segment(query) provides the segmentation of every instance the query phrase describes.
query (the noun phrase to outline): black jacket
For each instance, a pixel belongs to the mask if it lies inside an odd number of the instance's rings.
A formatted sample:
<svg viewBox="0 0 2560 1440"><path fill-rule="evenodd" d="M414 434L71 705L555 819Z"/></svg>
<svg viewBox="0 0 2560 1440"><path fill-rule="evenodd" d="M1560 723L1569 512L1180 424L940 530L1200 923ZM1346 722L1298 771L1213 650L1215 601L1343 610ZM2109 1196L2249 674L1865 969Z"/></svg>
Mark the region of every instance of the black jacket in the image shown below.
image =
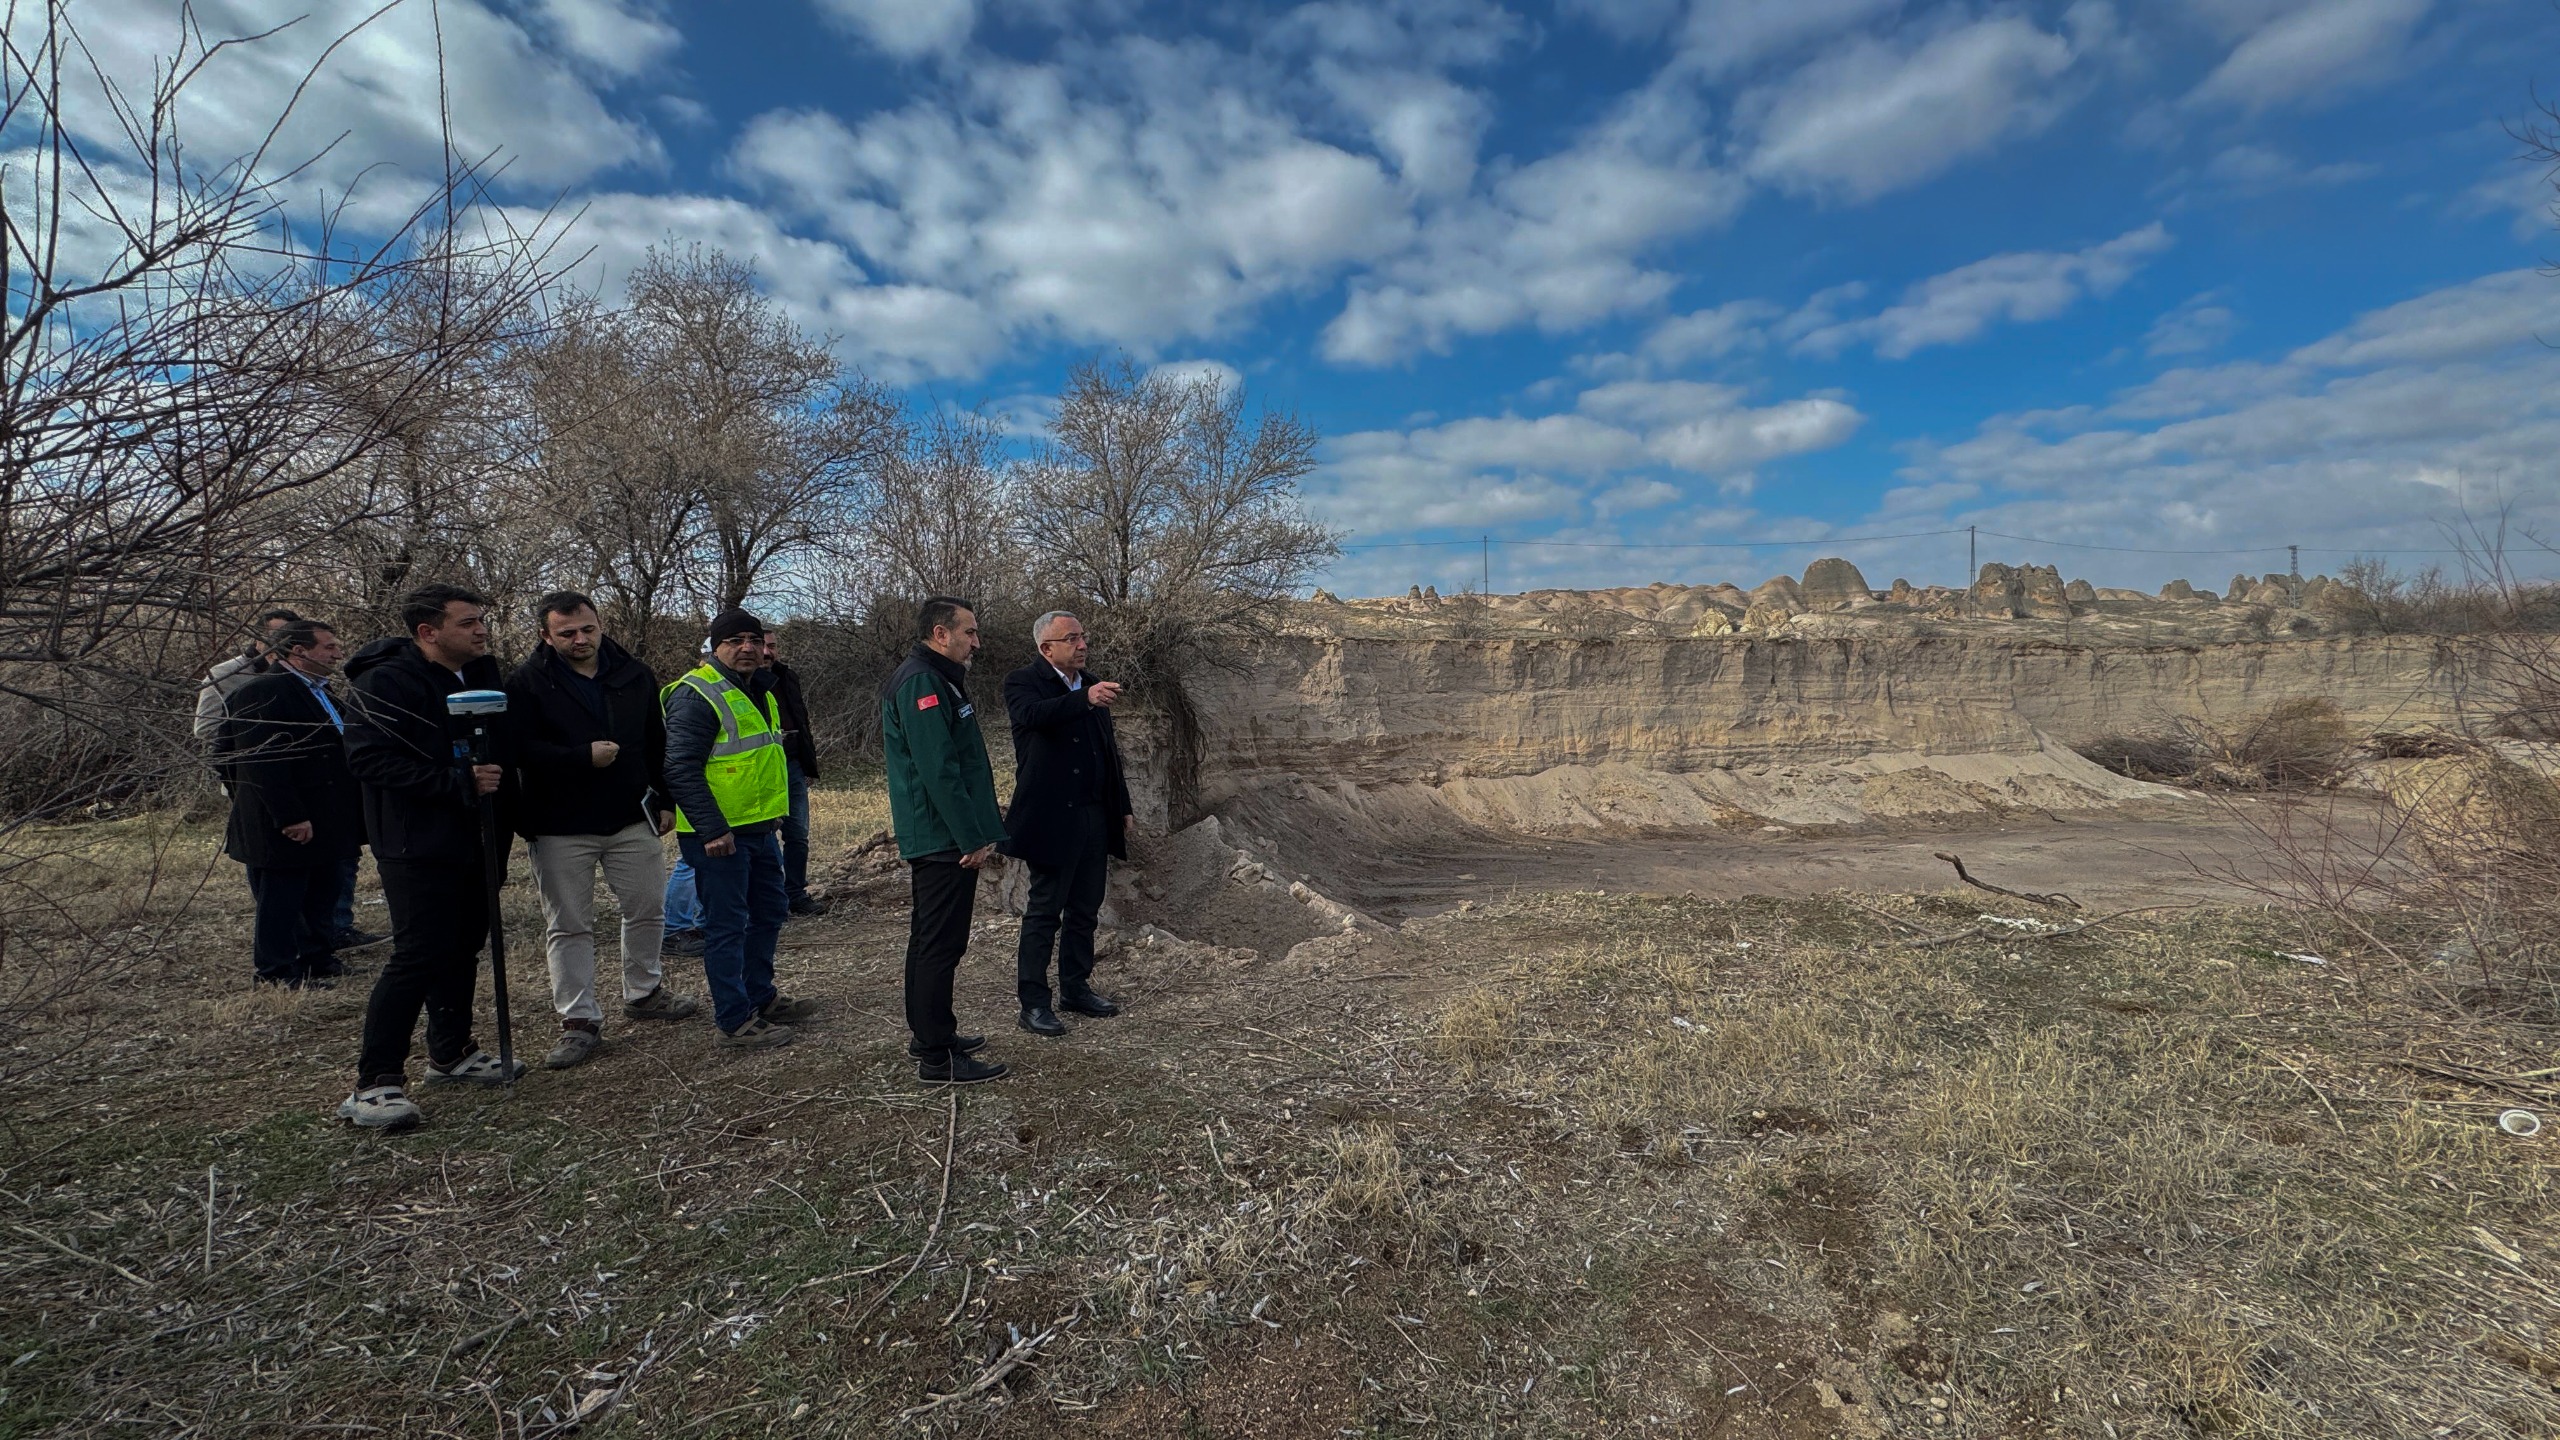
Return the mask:
<svg viewBox="0 0 2560 1440"><path fill-rule="evenodd" d="M507 677L508 714L519 787L515 818L517 832L530 837L546 835L610 835L674 806L666 796L664 773L666 736L655 674L608 637L599 649L597 681L602 687L606 712L604 721L572 688L578 677L546 644ZM612 766L599 770L592 765L591 746L597 740L615 741L622 749Z"/></svg>
<svg viewBox="0 0 2560 1440"><path fill-rule="evenodd" d="M231 857L255 868L332 868L357 851L364 839L362 803L339 731L302 677L289 672L257 676L231 693L218 741L233 786L225 849ZM310 840L298 844L282 835L284 827L307 822L314 828Z"/></svg>
<svg viewBox="0 0 2560 1440"><path fill-rule="evenodd" d="M1093 706L1087 699L1092 677L1085 676L1087 688L1072 690L1046 661L1036 661L1007 675L1003 688L1016 754L1016 786L1007 816L1005 852L1046 869L1071 863L1077 841L1076 810L1091 803L1105 808L1110 854L1126 858L1125 818L1133 812L1109 708Z"/></svg>
<svg viewBox="0 0 2560 1440"><path fill-rule="evenodd" d="M763 671L769 678L770 689L779 704L784 731L784 747L788 760L800 769L807 780L814 783L821 778L804 694L798 675L786 663L776 662Z"/></svg>
<svg viewBox="0 0 2560 1440"><path fill-rule="evenodd" d="M378 861L482 862L477 796L465 757L455 753L457 741L467 735L446 713L445 697L462 689L503 689L503 677L496 659L484 656L468 663L461 677L428 660L411 639L393 637L369 642L346 665L354 693L347 715L347 761L361 784L366 833ZM493 763L508 763L507 725L492 726ZM508 787L499 794L502 843L511 797Z"/></svg>

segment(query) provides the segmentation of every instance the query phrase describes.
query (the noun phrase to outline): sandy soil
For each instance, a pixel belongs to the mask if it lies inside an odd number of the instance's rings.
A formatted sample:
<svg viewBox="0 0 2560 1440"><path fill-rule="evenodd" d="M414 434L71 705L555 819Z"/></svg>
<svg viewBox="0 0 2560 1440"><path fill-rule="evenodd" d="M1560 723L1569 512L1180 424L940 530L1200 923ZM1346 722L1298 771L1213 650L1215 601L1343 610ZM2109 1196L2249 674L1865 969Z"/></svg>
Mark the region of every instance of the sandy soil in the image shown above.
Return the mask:
<svg viewBox="0 0 2560 1440"><path fill-rule="evenodd" d="M1480 831L1437 845L1377 854L1347 852L1339 847L1290 847L1287 852L1327 894L1390 920L1435 913L1467 899L1511 891L1571 889L1720 898L1805 896L1846 889L1864 893L1931 892L1952 884L1953 872L1933 852L1957 853L1976 876L2017 890L2068 893L2093 908L2260 898L2253 886L2282 882L2267 836L2280 827L2320 827L2338 836L2347 852L2368 858L2379 849L2380 807L2373 802L2343 797L2312 802L2249 800L2164 813L2078 812L2065 816L2019 815L1994 823L1931 827L1898 826L1872 833L1689 833L1669 836L1511 837Z"/></svg>

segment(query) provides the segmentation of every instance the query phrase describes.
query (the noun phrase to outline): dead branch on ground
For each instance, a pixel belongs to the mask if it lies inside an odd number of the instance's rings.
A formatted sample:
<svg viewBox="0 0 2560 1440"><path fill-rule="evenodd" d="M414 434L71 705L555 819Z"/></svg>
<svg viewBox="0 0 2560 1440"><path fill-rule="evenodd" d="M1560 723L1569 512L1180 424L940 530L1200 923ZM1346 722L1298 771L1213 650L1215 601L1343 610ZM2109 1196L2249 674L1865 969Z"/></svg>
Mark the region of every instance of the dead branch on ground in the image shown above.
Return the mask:
<svg viewBox="0 0 2560 1440"><path fill-rule="evenodd" d="M2077 901L2061 893L2041 895L2017 891L1981 880L1970 874L1962 860L1954 854L1943 852L1933 852L1934 857L1951 865L1962 882L1974 888L2035 904L2076 911L2083 908Z"/></svg>

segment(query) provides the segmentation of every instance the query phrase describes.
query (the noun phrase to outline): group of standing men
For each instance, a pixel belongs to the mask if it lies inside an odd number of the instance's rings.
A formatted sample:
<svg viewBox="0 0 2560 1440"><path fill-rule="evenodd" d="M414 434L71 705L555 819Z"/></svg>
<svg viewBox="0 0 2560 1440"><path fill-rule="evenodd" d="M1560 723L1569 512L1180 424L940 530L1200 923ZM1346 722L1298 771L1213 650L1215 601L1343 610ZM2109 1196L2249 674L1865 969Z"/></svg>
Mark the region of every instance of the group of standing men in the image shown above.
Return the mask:
<svg viewBox="0 0 2560 1440"><path fill-rule="evenodd" d="M474 1037L472 1014L480 950L491 926L487 840L522 834L546 918L546 957L562 1031L545 1064L561 1069L587 1060L600 1044L604 1008L596 995L595 879L601 873L621 913L622 1013L631 1020L684 1021L700 1007L664 987L665 897L690 901L722 1048L786 1045L816 1006L776 990L773 963L785 918L820 908L806 896L807 784L816 767L799 688L757 617L731 608L709 625L703 663L667 684L608 636L590 599L562 590L537 602L542 644L509 675L491 658L486 599L457 586L429 586L402 598L403 634L367 643L350 658L329 624L271 611L256 648L208 677L197 716L233 796L225 848L247 867L257 913L253 949L259 983L322 987L343 970L358 849L372 846L392 921L392 951L368 998L355 1086L338 1113L361 1128L404 1129L423 1117L406 1092L409 1046L424 1012L428 1085L513 1079ZM1046 981L1050 945L1057 944L1063 1008L1101 1017L1119 1008L1089 985L1106 856L1124 855L1130 805L1108 712L1121 687L1083 675L1085 639L1076 617L1052 612L1034 627L1043 658L1006 680L1019 764L1012 814L998 815L986 749L963 683L978 646L974 614L964 602L938 597L921 608L918 647L881 692L893 816L916 899L906 966L907 1011L920 1078L945 1084L996 1078L1006 1067L975 1059L984 1037L959 1034L950 999L981 870L1000 846L1030 865L1032 902L1018 958L1022 1029L1063 1036ZM509 705L488 754L467 755L445 701L459 691L504 689ZM691 887L669 884L661 838L673 831Z"/></svg>

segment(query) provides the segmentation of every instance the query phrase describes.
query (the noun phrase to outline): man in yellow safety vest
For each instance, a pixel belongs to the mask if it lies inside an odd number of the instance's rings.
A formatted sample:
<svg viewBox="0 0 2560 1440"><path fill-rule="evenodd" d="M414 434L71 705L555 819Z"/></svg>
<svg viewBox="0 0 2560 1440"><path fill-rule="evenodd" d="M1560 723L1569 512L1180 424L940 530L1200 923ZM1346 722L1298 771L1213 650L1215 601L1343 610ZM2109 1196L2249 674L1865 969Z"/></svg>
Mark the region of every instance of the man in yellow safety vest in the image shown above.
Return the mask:
<svg viewBox="0 0 2560 1440"><path fill-rule="evenodd" d="M776 702L757 678L766 629L754 615L733 607L714 618L709 631L710 660L667 685L661 693L667 734L666 785L677 807L679 848L693 870L702 912L704 966L723 1047L760 1048L788 1044L795 1034L788 1023L814 1011L812 1003L779 994L773 980L775 949L788 909L778 831L789 810L788 771Z"/></svg>

